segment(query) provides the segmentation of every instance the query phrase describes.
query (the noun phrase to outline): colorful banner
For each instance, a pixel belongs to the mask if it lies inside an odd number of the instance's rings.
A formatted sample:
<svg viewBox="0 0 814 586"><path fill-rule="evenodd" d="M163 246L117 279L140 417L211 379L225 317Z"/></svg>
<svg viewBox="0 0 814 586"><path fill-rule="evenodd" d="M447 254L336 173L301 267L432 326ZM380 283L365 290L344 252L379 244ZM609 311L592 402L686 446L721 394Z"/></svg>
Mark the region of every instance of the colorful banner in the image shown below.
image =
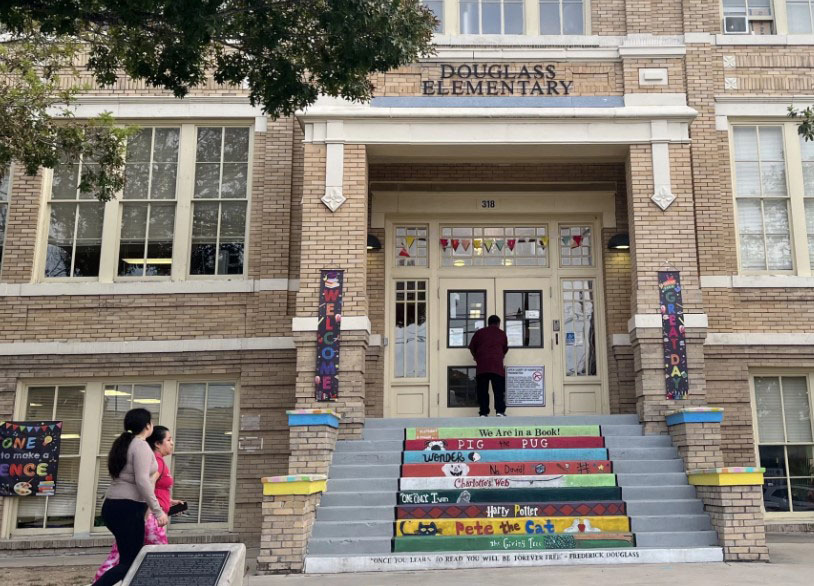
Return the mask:
<svg viewBox="0 0 814 586"><path fill-rule="evenodd" d="M687 399L689 388L687 368L687 358L682 294L679 271L659 271L658 280L660 295L660 308L662 319L665 378L666 384L666 398L673 400Z"/></svg>
<svg viewBox="0 0 814 586"><path fill-rule="evenodd" d="M406 519L474 518L504 518L552 516L613 516L626 514L626 507L623 501L615 501L599 502L591 501L587 502L514 503L474 504L403 505L396 507L396 516L397 520Z"/></svg>
<svg viewBox="0 0 814 586"><path fill-rule="evenodd" d="M62 421L37 421L35 422L0 422L0 496L53 496L55 492L62 426Z"/></svg>
<svg viewBox="0 0 814 586"><path fill-rule="evenodd" d="M427 521L417 520L401 520L396 523L396 537L405 536L432 536L443 537L497 535L581 533L626 532L630 531L630 523L627 516L587 517L567 517L545 517L492 519L486 518L468 519L439 519Z"/></svg>
<svg viewBox="0 0 814 586"><path fill-rule="evenodd" d="M498 489L597 486L616 486L616 474L568 474L550 475L501 477L497 476L481 477L406 477L400 478L400 490L434 490L467 489Z"/></svg>
<svg viewBox="0 0 814 586"><path fill-rule="evenodd" d="M398 503L404 505L470 503L541 502L604 500L616 501L621 499L621 488L614 486L603 487L523 488L506 488L499 490L464 490L460 489L444 490L428 490L402 491L398 493Z"/></svg>
<svg viewBox="0 0 814 586"><path fill-rule="evenodd" d="M634 536L629 533L599 533L595 534L559 534L524 536L501 536L447 537L443 539L432 537L402 537L394 539L393 552L417 552L508 551L523 550L527 551L561 549L571 550L576 549L607 549L632 548L635 544Z"/></svg>
<svg viewBox="0 0 814 586"><path fill-rule="evenodd" d="M339 368L340 334L343 294L343 278L344 274L342 270L321 270L318 316L315 391L316 401L331 401L336 400L338 393L338 382L337 375Z"/></svg>
<svg viewBox="0 0 814 586"><path fill-rule="evenodd" d="M612 472L612 462L606 461L564 461L560 462L542 461L505 462L453 463L419 463L403 464L401 473L402 477L485 476L530 476L541 474L562 473L566 474L607 473ZM589 450L574 450L578 451L591 451Z"/></svg>
<svg viewBox="0 0 814 586"><path fill-rule="evenodd" d="M548 437L601 436L599 425L557 426L550 426L498 427L455 427L433 428L407 428L405 440L412 440L476 438L538 437L536 438Z"/></svg>
<svg viewBox="0 0 814 586"><path fill-rule="evenodd" d="M589 436L583 437L522 438L498 438L490 439L472 438L433 440L405 440L405 451L436 450L492 450L515 449L567 449L590 448L603 448L605 444L603 436L596 437Z"/></svg>

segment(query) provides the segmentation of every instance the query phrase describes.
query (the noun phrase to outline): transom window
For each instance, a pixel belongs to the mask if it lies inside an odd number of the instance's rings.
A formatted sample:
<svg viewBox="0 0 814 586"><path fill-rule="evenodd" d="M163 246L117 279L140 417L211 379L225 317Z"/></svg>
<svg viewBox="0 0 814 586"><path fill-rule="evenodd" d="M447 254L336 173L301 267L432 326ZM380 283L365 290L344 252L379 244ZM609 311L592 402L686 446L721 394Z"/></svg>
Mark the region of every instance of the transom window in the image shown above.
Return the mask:
<svg viewBox="0 0 814 586"><path fill-rule="evenodd" d="M10 176L10 168L6 168L2 174L2 178L0 178L0 267L2 267L3 253L5 234L6 220L8 213L8 207L11 177Z"/></svg>
<svg viewBox="0 0 814 586"><path fill-rule="evenodd" d="M460 34L524 34L524 0L459 0L460 18Z"/></svg>
<svg viewBox="0 0 814 586"><path fill-rule="evenodd" d="M513 227L490 226L476 227L442 227L440 243L441 265L445 267L484 266L549 266L548 254L549 240L547 227L543 226Z"/></svg>
<svg viewBox="0 0 814 586"><path fill-rule="evenodd" d="M14 526L17 533L43 532L82 533L104 530L100 513L105 491L110 483L107 467L107 455L112 443L121 432L124 415L130 408L143 407L153 413L153 422L169 427L175 439L175 454L167 459L175 478L172 497L189 502L188 515L173 518L173 527L192 526L227 527L230 522L236 448L236 390L234 381L152 380L141 382L95 382L30 386L26 391L25 419L58 420L64 421L58 471L56 496L32 499L18 499Z"/></svg>
<svg viewBox="0 0 814 586"><path fill-rule="evenodd" d="M427 267L428 251L427 246L428 242L427 237L427 226L419 227L399 226L395 228L395 266L410 266Z"/></svg>
<svg viewBox="0 0 814 586"><path fill-rule="evenodd" d="M247 126L200 126L186 125L144 128L128 140L126 156L126 183L122 193L106 204L97 201L94 195L80 193L79 186L84 170L93 165L92 161L63 161L53 170L49 194L49 227L43 274L45 278L86 278L109 282L117 278L182 279L189 275L242 275L245 271L248 196L250 185L251 128Z"/></svg>
<svg viewBox="0 0 814 586"><path fill-rule="evenodd" d="M814 438L811 425L811 406L808 376L760 376L753 379L754 386L760 466L765 468L763 493L764 507L767 512L784 512L789 513L814 511Z"/></svg>
<svg viewBox="0 0 814 586"><path fill-rule="evenodd" d="M584 4L583 0L539 0L540 18L540 35L580 35L584 34L585 27Z"/></svg>
<svg viewBox="0 0 814 586"><path fill-rule="evenodd" d="M590 226L560 226L559 230L560 262L560 266L564 267L583 266L593 266L592 253L592 234Z"/></svg>
<svg viewBox="0 0 814 586"><path fill-rule="evenodd" d="M791 34L812 34L814 31L814 0L787 0L786 5L788 20L788 32Z"/></svg>

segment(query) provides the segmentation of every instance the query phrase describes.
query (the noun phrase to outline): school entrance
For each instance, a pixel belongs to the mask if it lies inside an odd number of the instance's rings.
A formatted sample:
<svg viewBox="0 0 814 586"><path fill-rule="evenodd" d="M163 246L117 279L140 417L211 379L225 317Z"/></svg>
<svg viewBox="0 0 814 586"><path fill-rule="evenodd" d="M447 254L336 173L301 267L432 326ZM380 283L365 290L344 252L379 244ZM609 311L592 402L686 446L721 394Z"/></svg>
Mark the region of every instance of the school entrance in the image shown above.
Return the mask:
<svg viewBox="0 0 814 586"><path fill-rule="evenodd" d="M526 192L430 193L406 192L403 185L396 194L377 189L373 194L372 222L381 221L385 230L385 316L386 326L384 412L386 417L431 417L476 416L478 412L474 361L467 347L475 332L486 325L489 315L497 315L510 343L506 359L508 415L574 415L608 413L601 251L597 248L603 223L602 202L613 201L613 194L598 192L548 192L541 190ZM597 213L579 213L578 209L596 209ZM555 213L573 207L573 213Z"/></svg>

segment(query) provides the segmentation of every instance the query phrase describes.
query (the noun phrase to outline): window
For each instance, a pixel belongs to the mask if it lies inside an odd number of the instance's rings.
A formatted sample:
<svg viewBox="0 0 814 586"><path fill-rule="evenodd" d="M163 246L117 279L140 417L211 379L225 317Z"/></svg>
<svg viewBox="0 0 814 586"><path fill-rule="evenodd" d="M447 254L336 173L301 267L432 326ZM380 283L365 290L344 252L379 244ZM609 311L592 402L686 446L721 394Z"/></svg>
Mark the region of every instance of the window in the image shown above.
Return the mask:
<svg viewBox="0 0 814 586"><path fill-rule="evenodd" d="M802 162L803 190L805 210L806 227L809 261L810 267L814 270L814 142L810 141L806 141L803 137L799 137Z"/></svg>
<svg viewBox="0 0 814 586"><path fill-rule="evenodd" d="M539 348L543 347L542 322L542 291L504 291L504 327L507 333L515 331L522 332L522 344L512 343L516 336L509 336L509 347L530 347Z"/></svg>
<svg viewBox="0 0 814 586"><path fill-rule="evenodd" d="M753 378L757 427L757 435L760 466L765 468L763 496L765 511L770 512L784 512L789 513L814 511L814 438L811 425L811 408L809 396L809 382L807 376L761 376Z"/></svg>
<svg viewBox="0 0 814 586"><path fill-rule="evenodd" d="M472 366L452 366L447 368L447 383L448 387L447 400L447 405L449 408L460 407L476 407L479 405L477 397L476 367Z"/></svg>
<svg viewBox="0 0 814 586"><path fill-rule="evenodd" d="M452 348L466 348L477 330L485 327L486 297L486 291L480 290L471 290L467 291L448 291L448 332L447 347Z"/></svg>
<svg viewBox="0 0 814 586"><path fill-rule="evenodd" d="M92 163L88 161L73 161L63 160L54 168L50 194L50 220L45 265L45 277L98 277L99 273L102 248L102 234L105 204L99 202L93 193L80 193L79 186L84 169L91 168Z"/></svg>
<svg viewBox="0 0 814 586"><path fill-rule="evenodd" d="M728 34L754 34L765 35L774 33L773 25L772 0L723 0L724 26L724 32Z"/></svg>
<svg viewBox="0 0 814 586"><path fill-rule="evenodd" d="M8 207L11 177L10 176L11 168L6 168L3 172L2 178L0 178L0 266L2 266L3 252L5 237L6 220L8 213Z"/></svg>
<svg viewBox="0 0 814 586"><path fill-rule="evenodd" d="M396 281L395 320L394 370L394 378L422 378L427 376L426 368L427 332L427 282L419 280Z"/></svg>
<svg viewBox="0 0 814 586"><path fill-rule="evenodd" d="M421 0L421 3L427 7L435 16L436 20L438 21L435 28L436 33L444 33L444 0Z"/></svg>
<svg viewBox="0 0 814 586"><path fill-rule="evenodd" d="M180 128L150 128L142 130L128 141L126 157L126 183L123 193L118 276L169 276L171 272L176 201L179 134Z"/></svg>
<svg viewBox="0 0 814 586"><path fill-rule="evenodd" d="M580 280L562 280L563 332L565 347L566 377L592 376L597 375L595 333L593 280L587 279Z"/></svg>
<svg viewBox="0 0 814 586"><path fill-rule="evenodd" d="M80 194L78 188L82 174L93 162L64 160L54 169L48 193L49 223L43 273L44 278L93 279L108 283L118 279L182 279L188 276L244 275L248 198L250 187L251 128L247 126L201 126L184 124L177 126L144 127L127 141L125 187L115 199L103 204L91 194Z"/></svg>
<svg viewBox="0 0 814 586"><path fill-rule="evenodd" d="M585 266L592 266L592 241L591 228L588 226L560 226L560 266L564 267Z"/></svg>
<svg viewBox="0 0 814 586"><path fill-rule="evenodd" d="M85 395L85 387L81 385L58 385L29 387L24 420L40 420L63 421L57 478L57 488L54 496L17 499L18 505L16 525L17 529L55 529L72 527L75 519L79 478L81 427Z"/></svg>
<svg viewBox="0 0 814 586"><path fill-rule="evenodd" d="M484 226L482 227L442 227L440 243L441 265L445 267L484 266L548 266L548 251L549 239L546 226L512 227Z"/></svg>
<svg viewBox="0 0 814 586"><path fill-rule="evenodd" d="M523 34L523 0L460 0L460 28L461 34Z"/></svg>
<svg viewBox="0 0 814 586"><path fill-rule="evenodd" d="M194 275L243 274L246 221L246 203L248 182L249 128L214 128L204 127L197 130L197 138L190 273Z"/></svg>
<svg viewBox="0 0 814 586"><path fill-rule="evenodd" d="M396 227L395 232L395 262L396 266L417 266L426 267L428 255L427 252L427 227Z"/></svg>
<svg viewBox="0 0 814 586"><path fill-rule="evenodd" d="M235 383L230 381L182 380L148 380L140 382L96 381L61 385L31 385L26 391L25 419L64 420L56 496L26 500L17 499L15 530L18 534L37 532L76 533L105 532L100 514L105 492L110 483L107 467L107 456L111 445L121 432L124 415L130 408L141 407L153 413L153 422L169 427L175 439L175 454L166 461L171 466L175 480L173 497L189 501L189 515L173 519L173 529L204 526L227 527L230 520L236 452L236 430L237 395Z"/></svg>
<svg viewBox="0 0 814 586"><path fill-rule="evenodd" d="M769 270L790 271L793 267L789 218L789 207L784 148L783 126L743 126L734 128L735 190L739 236L741 269L763 271Z"/></svg>
<svg viewBox="0 0 814 586"><path fill-rule="evenodd" d="M540 10L540 34L545 35L583 35L585 29L584 4L583 0L540 0L539 4Z"/></svg>
<svg viewBox="0 0 814 586"><path fill-rule="evenodd" d="M814 0L787 0L786 6L788 21L788 32L791 34L812 34L814 31Z"/></svg>

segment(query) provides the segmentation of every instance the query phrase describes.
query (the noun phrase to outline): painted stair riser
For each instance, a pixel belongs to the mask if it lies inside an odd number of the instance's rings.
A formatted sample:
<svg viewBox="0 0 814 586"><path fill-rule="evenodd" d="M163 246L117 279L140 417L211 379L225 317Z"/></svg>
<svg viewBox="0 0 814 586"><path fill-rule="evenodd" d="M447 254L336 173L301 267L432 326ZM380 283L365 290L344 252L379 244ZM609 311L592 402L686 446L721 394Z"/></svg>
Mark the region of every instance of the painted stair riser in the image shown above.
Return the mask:
<svg viewBox="0 0 814 586"><path fill-rule="evenodd" d="M403 463L439 463L462 462L508 462L551 461L593 460L608 462L608 451L602 448L595 448L591 449L512 450L456 451L423 451L403 452Z"/></svg>
<svg viewBox="0 0 814 586"><path fill-rule="evenodd" d="M533 503L568 501L583 501L622 500L622 489L614 486L599 487L523 488L492 490L431 490L403 491L397 494L398 503L402 505L457 503L496 503L509 502L522 503L526 502ZM326 497L331 494L327 492Z"/></svg>
<svg viewBox="0 0 814 586"><path fill-rule="evenodd" d="M607 517L546 517L495 519L484 518L472 519L401 520L396 523L396 537L407 536L432 536L438 538L461 536L548 534L572 533L587 534L606 532L630 532L630 520L625 516L609 516Z"/></svg>
<svg viewBox="0 0 814 586"><path fill-rule="evenodd" d="M597 437L587 436L589 437L497 438L467 438L432 440L405 440L404 445L404 451L443 450L493 450L516 449L556 449L605 448L605 441L603 437Z"/></svg>
<svg viewBox="0 0 814 586"><path fill-rule="evenodd" d="M618 415L582 415L577 417L571 416L519 416L511 414L507 417L498 419L494 418L488 420L488 426L574 425L575 423L581 425L634 425L639 424L638 416L634 414ZM427 418L423 417L389 418L366 418L364 424L366 429L425 427L431 426L438 427L465 427L483 425L487 423L480 421L475 415L467 416Z"/></svg>
<svg viewBox="0 0 814 586"><path fill-rule="evenodd" d="M401 477L431 477L490 476L530 476L542 474L572 474L609 473L613 472L611 461L593 461L589 462L573 461L554 462L548 461L533 461L531 462L493 462L430 464L404 464L401 469Z"/></svg>
<svg viewBox="0 0 814 586"><path fill-rule="evenodd" d="M539 425L541 426L470 427L419 427L405 428L405 440L425 439L493 438L510 437L564 437L587 436L600 436L600 426L596 425L564 426Z"/></svg>
<svg viewBox="0 0 814 586"><path fill-rule="evenodd" d="M463 504L425 505L404 505L396 507L396 516L397 520L410 519L432 520L442 518L458 519L463 518L506 518L552 516L613 516L626 515L626 507L624 501L606 502L573 502L527 503Z"/></svg>
<svg viewBox="0 0 814 586"><path fill-rule="evenodd" d="M451 477L429 478L401 478L400 483L400 490L490 489L529 488L562 487L595 486L616 486L616 474L562 474L559 475L521 476L507 477Z"/></svg>
<svg viewBox="0 0 814 586"><path fill-rule="evenodd" d="M635 546L635 537L630 534L608 534L561 535L478 537L451 537L440 539L429 537L406 537L394 539L394 552L438 552L442 551L453 552L476 551L511 551L524 550L529 551L567 549L592 549L629 548Z"/></svg>

